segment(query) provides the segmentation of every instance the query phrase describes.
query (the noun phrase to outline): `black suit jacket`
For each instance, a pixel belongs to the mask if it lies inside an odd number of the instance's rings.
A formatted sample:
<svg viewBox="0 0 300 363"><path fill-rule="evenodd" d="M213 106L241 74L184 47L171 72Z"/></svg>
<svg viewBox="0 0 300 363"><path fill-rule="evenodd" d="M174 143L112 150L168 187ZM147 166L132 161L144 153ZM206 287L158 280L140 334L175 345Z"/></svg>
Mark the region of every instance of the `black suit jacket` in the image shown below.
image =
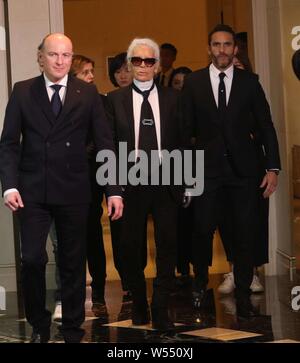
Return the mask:
<svg viewBox="0 0 300 363"><path fill-rule="evenodd" d="M277 137L271 118L270 109L263 90L255 74L235 68L233 78L231 91L225 116L220 118L214 97L209 74L209 67L201 70L194 72L186 77L182 97L183 122L185 127L187 141L193 136L196 137L196 149L204 150L204 163L205 177L215 177L220 175L224 161L224 153L229 154L229 159L237 175L242 176L257 176L261 171L262 158L265 169L280 169L280 161ZM263 157L261 145L263 145L265 153Z"/></svg>
<svg viewBox="0 0 300 363"><path fill-rule="evenodd" d="M35 78L16 83L7 106L0 146L0 161L1 179L3 192L13 187L18 189L24 201L57 204L67 204L88 203L90 199L90 191L89 172L86 145L88 130L92 128L96 149L114 149L111 131L96 87L69 76L64 104L59 117L55 119L49 100L43 75ZM118 186L108 186L107 195L120 195L121 191Z"/></svg>
<svg viewBox="0 0 300 363"><path fill-rule="evenodd" d="M114 91L108 94L107 101L107 116L113 131L114 139L118 149L118 142L127 142L128 154L135 149L135 136L134 123L133 104L132 87L128 86ZM182 130L180 126L180 120L178 112L178 102L179 92L169 88L157 86L159 101L160 115L161 149L171 152L173 150L181 150L183 143ZM178 203L181 203L182 199L182 186L177 186L171 185L170 189L173 196ZM128 163L128 169L133 165ZM171 178L171 183L172 185L172 176Z"/></svg>
<svg viewBox="0 0 300 363"><path fill-rule="evenodd" d="M172 82L174 75L175 69L174 69L171 74L169 79L167 87L172 87ZM161 72L159 72L156 76L154 80L156 85L160 85L160 80Z"/></svg>

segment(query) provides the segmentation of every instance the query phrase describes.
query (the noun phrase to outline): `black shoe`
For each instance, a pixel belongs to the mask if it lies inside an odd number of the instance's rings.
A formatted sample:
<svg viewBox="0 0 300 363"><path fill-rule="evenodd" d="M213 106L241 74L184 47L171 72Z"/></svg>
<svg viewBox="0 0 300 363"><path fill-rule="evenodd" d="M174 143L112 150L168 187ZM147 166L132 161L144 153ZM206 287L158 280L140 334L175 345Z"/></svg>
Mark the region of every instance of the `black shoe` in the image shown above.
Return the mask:
<svg viewBox="0 0 300 363"><path fill-rule="evenodd" d="M159 331L164 332L170 331L175 329L175 325L174 324L170 319L168 313L168 309L166 308L151 308L152 322L152 328Z"/></svg>
<svg viewBox="0 0 300 363"><path fill-rule="evenodd" d="M50 339L50 333L49 331L47 332L40 333L36 332L33 332L32 334L29 342L32 343L48 343L48 342Z"/></svg>
<svg viewBox="0 0 300 363"><path fill-rule="evenodd" d="M131 315L132 323L134 325L145 325L149 323L150 321L150 314L148 304L142 304L138 305L133 303Z"/></svg>
<svg viewBox="0 0 300 363"><path fill-rule="evenodd" d="M152 321L152 328L159 331L164 332L166 332L171 331L175 329L175 326L173 322L169 319L168 320L156 321Z"/></svg>
<svg viewBox="0 0 300 363"><path fill-rule="evenodd" d="M245 298L243 299L238 299L236 303L237 311L237 316L241 318L250 319L254 317L259 316L259 314L254 308L251 303L250 298Z"/></svg>
<svg viewBox="0 0 300 363"><path fill-rule="evenodd" d="M99 292L101 291L95 290L93 288L92 293L92 300L93 304L97 304L96 303L100 304L105 305L104 292L104 291Z"/></svg>
<svg viewBox="0 0 300 363"><path fill-rule="evenodd" d="M124 291L125 293L123 296L122 300L123 304L125 302L131 302L132 300L132 295L131 291Z"/></svg>
<svg viewBox="0 0 300 363"><path fill-rule="evenodd" d="M180 288L184 288L190 285L192 281L191 278L192 277L188 274L182 274L182 275L176 278L176 282L175 283L176 287Z"/></svg>
<svg viewBox="0 0 300 363"><path fill-rule="evenodd" d="M206 289L204 289L197 291L193 291L192 294L192 300L194 308L199 309L202 307L203 307L205 301L206 295Z"/></svg>
<svg viewBox="0 0 300 363"><path fill-rule="evenodd" d="M62 327L59 329L64 339L65 343L80 343L85 333L85 330L81 328L71 328L67 329Z"/></svg>
<svg viewBox="0 0 300 363"><path fill-rule="evenodd" d="M106 306L105 301L103 303L99 303L99 302L93 304L91 309L95 316L97 317L101 317L105 315L107 315L107 310Z"/></svg>

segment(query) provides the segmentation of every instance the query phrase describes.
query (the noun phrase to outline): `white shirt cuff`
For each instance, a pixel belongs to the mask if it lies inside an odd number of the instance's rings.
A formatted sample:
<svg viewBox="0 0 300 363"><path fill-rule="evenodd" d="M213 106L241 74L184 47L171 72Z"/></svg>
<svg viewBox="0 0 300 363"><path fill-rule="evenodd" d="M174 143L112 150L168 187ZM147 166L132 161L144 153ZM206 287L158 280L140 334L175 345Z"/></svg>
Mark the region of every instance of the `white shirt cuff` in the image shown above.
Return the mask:
<svg viewBox="0 0 300 363"><path fill-rule="evenodd" d="M4 198L9 194L13 192L17 192L19 191L15 188L11 188L11 189L6 190L3 195Z"/></svg>

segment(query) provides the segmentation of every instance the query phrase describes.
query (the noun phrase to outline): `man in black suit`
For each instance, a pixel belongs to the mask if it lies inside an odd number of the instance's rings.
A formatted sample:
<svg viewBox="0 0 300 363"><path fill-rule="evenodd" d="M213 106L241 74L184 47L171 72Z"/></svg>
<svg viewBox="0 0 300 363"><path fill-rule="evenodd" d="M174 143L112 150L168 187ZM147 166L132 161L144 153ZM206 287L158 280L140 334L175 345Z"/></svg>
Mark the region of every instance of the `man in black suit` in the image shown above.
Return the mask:
<svg viewBox="0 0 300 363"><path fill-rule="evenodd" d="M124 271L133 298L132 313L132 321L134 325L143 325L150 321L146 292L146 285L141 255L144 242L145 219L150 212L153 216L156 247L156 260L157 276L153 284L153 293L151 306L152 324L153 328L163 331L173 329L174 326L168 315L168 302L174 279L174 271L176 260L176 229L178 205L181 201L182 193L180 186L170 185L163 185L160 180L158 185L143 185L139 183L134 186L130 177L124 191L124 210L121 229L121 242ZM150 39L145 39L134 39L130 45L127 54L128 63L133 72L134 80L131 86L125 87L108 94L108 117L112 127L116 144L123 142L127 145L128 153L134 152L134 161L128 164L128 169L138 165L142 149L148 157L150 152L156 150L155 154L160 161L155 169L141 171L141 176L144 171L148 183L155 172L160 174L165 161L161 150L171 151L180 147L180 134L177 110L178 93L173 89L156 86L153 79L158 68L159 54L159 46Z"/></svg>
<svg viewBox="0 0 300 363"><path fill-rule="evenodd" d="M175 62L177 54L177 50L175 46L173 44L167 43L163 43L160 47L160 64L161 70L157 75L155 78L155 83L165 87L172 87L172 82L174 74L173 62L174 63Z"/></svg>
<svg viewBox="0 0 300 363"><path fill-rule="evenodd" d="M208 267L212 261L212 240L218 221L219 211L227 207L222 205L222 196L225 192L233 210L234 230L235 237L234 246L234 271L238 314L245 317L253 314L250 303L249 297L253 271L253 241L255 237L257 209L257 185L260 172L260 164L261 156L256 145L256 134L260 136L265 153L263 157L266 172L263 179L259 181L261 188L265 188L263 197L267 198L275 191L277 184L277 177L280 167L280 160L276 133L271 119L270 110L257 75L233 67L233 58L237 51L235 34L229 26L219 24L209 35L209 45L208 49L212 64L207 68L195 72L186 78L183 94L183 114L188 138L196 136L196 149L204 149L204 194L195 198L194 205L195 210L194 217L193 260L195 276L194 293L194 304L197 308L202 304L208 281Z"/></svg>
<svg viewBox="0 0 300 363"><path fill-rule="evenodd" d="M46 242L51 222L55 221L58 240L58 266L60 271L62 303L62 322L61 331L66 342L79 342L84 334L80 327L85 317L85 282L86 228L90 197L89 170L86 149L87 132L92 129L96 148L114 150L112 137L96 87L68 75L73 55L71 40L62 34L56 33L46 36L42 42L38 58L43 68L43 74L39 77L16 83L7 106L0 146L0 161L1 179L5 203L10 210L18 213L20 224L22 263L22 281L24 296L26 318L33 328L31 342L48 342L50 335L51 314L45 307L46 288L45 283L45 270L47 261ZM121 216L123 207L120 188L116 186L107 186L108 212L114 220Z"/></svg>

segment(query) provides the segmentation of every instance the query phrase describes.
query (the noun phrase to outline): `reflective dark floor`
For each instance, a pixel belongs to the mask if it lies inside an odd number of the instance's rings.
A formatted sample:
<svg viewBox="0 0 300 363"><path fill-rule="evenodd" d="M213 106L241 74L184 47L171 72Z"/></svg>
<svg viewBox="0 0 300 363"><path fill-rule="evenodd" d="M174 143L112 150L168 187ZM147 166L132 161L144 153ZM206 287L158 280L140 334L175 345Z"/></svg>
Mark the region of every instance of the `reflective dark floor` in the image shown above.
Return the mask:
<svg viewBox="0 0 300 363"><path fill-rule="evenodd" d="M220 295L216 288L222 280L222 275L215 274L210 276L210 282L207 300L205 306L200 310L195 310L191 303L191 289L190 284L183 288L178 286L173 295L170 312L173 319L177 324L174 332L161 334L146 326L137 328L131 327L130 314L131 303L123 298L122 292L119 281L108 281L106 287L106 307L93 312L90 297L90 288L87 286L86 315L86 320L83 326L86 332L83 342L137 343L190 343L203 342L207 343L214 342L264 342L281 341L290 342L295 341L300 343L300 299L295 300L294 308L299 308L298 312L292 309L291 300L291 291L294 286L300 286L300 279L292 282L283 277L266 277L264 280L265 292L251 295L251 302L258 312L259 316L246 320L237 318L234 295ZM17 293L7 293L6 310L0 314L0 342L27 342L31 334L31 328L24 318L22 311L22 306L18 307ZM63 342L58 333L58 323L52 323L51 342ZM47 305L50 310L54 310L53 291L48 291ZM148 278L148 296L151 296L152 288L152 280Z"/></svg>

